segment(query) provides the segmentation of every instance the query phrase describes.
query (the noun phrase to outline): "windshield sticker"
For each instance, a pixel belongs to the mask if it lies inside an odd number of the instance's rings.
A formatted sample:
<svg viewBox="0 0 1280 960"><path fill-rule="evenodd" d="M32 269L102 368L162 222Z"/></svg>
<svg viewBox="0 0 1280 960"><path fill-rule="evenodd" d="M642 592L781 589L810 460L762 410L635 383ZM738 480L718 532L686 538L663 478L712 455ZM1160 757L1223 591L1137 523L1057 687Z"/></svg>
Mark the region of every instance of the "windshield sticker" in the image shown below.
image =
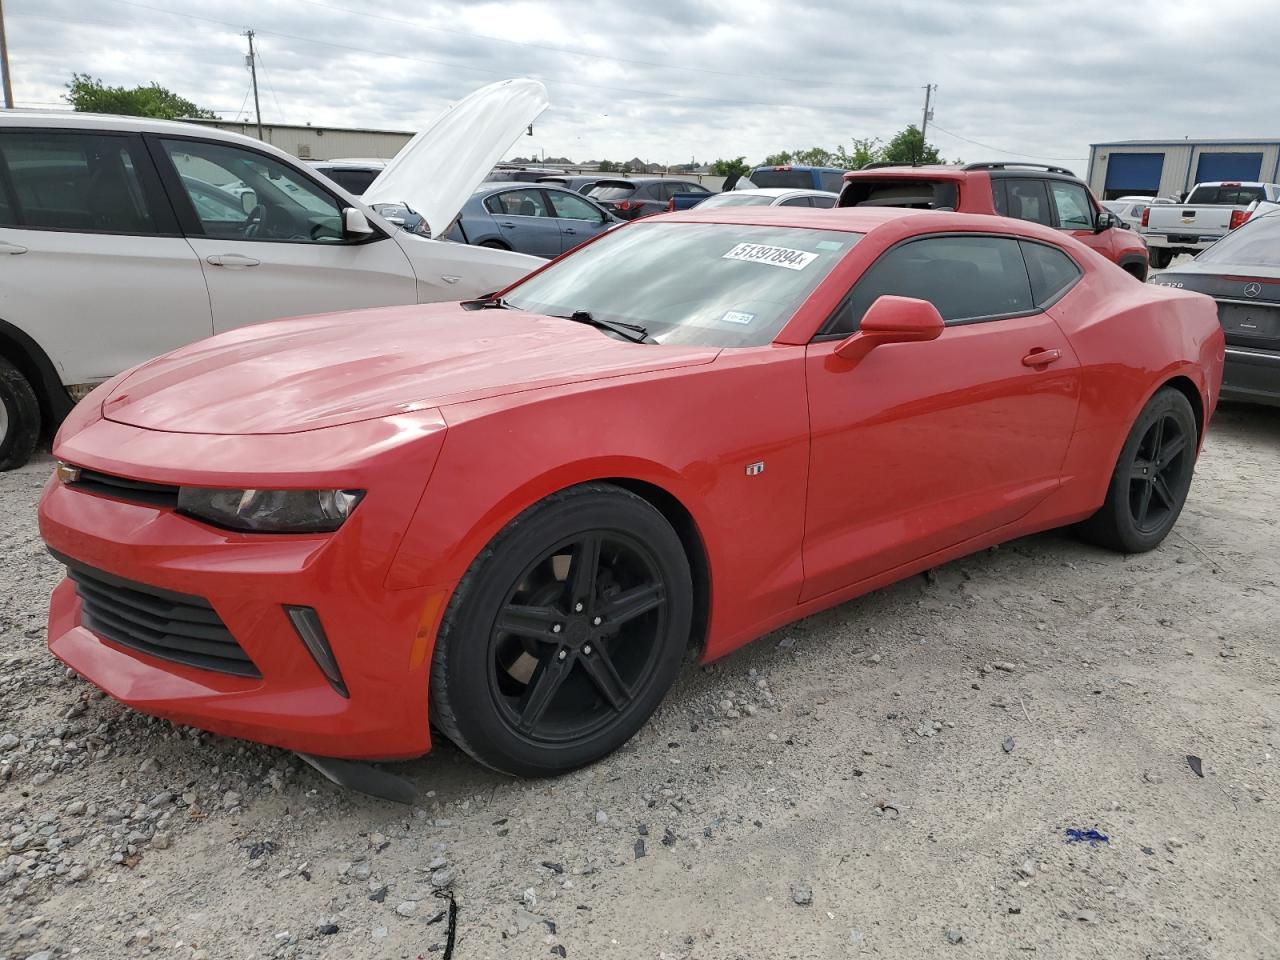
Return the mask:
<svg viewBox="0 0 1280 960"><path fill-rule="evenodd" d="M748 312L732 311L726 311L721 319L724 322L744 325L751 324L754 320L756 315Z"/></svg>
<svg viewBox="0 0 1280 960"><path fill-rule="evenodd" d="M739 243L721 258L727 259L761 263L798 271L802 270L817 258L817 254L789 248L753 243Z"/></svg>
<svg viewBox="0 0 1280 960"><path fill-rule="evenodd" d="M844 244L838 241L822 240L823 241L818 241L816 245L819 250L828 252L841 250L843 248Z"/></svg>

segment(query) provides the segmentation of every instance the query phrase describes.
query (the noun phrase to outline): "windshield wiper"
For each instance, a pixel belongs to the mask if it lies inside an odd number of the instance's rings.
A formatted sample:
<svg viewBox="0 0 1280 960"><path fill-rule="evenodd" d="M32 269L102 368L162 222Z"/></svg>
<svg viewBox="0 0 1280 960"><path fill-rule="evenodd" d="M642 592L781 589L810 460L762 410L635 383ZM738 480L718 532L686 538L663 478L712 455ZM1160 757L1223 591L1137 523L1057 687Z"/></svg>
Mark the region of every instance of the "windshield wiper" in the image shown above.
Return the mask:
<svg viewBox="0 0 1280 960"><path fill-rule="evenodd" d="M501 309L514 309L511 304L501 297L495 296L490 296L477 299L461 302L461 308L468 310Z"/></svg>
<svg viewBox="0 0 1280 960"><path fill-rule="evenodd" d="M615 333L634 343L644 343L648 338L647 329L640 325L617 321L604 320L594 317L590 312L579 310L566 316L556 315L560 318L590 325L603 330Z"/></svg>

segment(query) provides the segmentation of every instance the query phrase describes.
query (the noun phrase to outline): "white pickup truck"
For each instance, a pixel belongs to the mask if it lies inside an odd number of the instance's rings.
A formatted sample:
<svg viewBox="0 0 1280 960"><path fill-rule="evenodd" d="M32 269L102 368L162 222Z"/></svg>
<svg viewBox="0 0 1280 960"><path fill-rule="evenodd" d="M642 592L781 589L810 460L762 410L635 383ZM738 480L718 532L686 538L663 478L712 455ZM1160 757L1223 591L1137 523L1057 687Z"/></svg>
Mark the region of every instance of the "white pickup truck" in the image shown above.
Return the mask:
<svg viewBox="0 0 1280 960"><path fill-rule="evenodd" d="M1198 183L1182 204L1152 205L1143 213L1140 232L1149 245L1151 266L1164 269L1178 253L1194 253L1204 249L1247 220L1252 206L1260 202L1280 202L1280 185L1271 183L1234 181Z"/></svg>

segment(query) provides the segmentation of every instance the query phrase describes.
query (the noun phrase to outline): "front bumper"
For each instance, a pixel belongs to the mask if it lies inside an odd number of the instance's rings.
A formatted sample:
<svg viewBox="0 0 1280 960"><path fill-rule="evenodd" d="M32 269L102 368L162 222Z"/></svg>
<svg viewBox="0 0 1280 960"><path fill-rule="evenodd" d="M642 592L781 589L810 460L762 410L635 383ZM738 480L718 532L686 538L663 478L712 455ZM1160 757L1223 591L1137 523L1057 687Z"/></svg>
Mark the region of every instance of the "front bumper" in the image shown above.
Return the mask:
<svg viewBox="0 0 1280 960"><path fill-rule="evenodd" d="M185 664L116 643L86 627L83 602L73 582L65 578L53 592L47 627L52 654L111 696L139 711L218 733L311 754L356 759L387 759L417 756L430 749L427 702L431 650L450 585L389 590L384 584L398 541L391 531L404 529L427 481L419 472L412 496L376 496L372 490L339 532L323 535L245 535L218 529L161 507L85 492L51 477L38 510L41 533L51 550L92 571L164 591L204 598L251 660L260 676L240 676ZM56 454L80 465L121 474L121 448L170 446L171 462L198 462L191 453L206 438L154 433L101 421L57 447ZM313 607L318 613L348 691L345 697L328 682L285 613L285 605ZM115 458L109 467L94 456L98 447ZM140 467L132 475L163 482ZM271 443L277 438L252 438L252 442Z"/></svg>
<svg viewBox="0 0 1280 960"><path fill-rule="evenodd" d="M1227 346L1221 397L1225 399L1280 406L1280 352L1233 346Z"/></svg>

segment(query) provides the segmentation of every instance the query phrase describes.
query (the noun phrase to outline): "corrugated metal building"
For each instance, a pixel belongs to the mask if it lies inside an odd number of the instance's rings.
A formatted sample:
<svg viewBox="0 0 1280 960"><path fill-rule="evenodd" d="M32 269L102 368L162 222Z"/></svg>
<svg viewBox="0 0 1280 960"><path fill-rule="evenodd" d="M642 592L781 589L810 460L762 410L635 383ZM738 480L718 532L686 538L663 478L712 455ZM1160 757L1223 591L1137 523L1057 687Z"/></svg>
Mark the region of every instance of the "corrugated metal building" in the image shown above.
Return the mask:
<svg viewBox="0 0 1280 960"><path fill-rule="evenodd" d="M1087 179L1092 190L1102 200L1127 195L1163 196L1181 198L1197 183L1228 180L1280 182L1280 140L1184 140L1177 141L1135 140L1092 145Z"/></svg>
<svg viewBox="0 0 1280 960"><path fill-rule="evenodd" d="M262 140L303 160L327 160L341 158L372 158L391 159L412 137L413 133L373 129L316 127L308 125L288 125L263 123ZM255 138L258 138L256 123L218 120L189 120L189 122L205 125Z"/></svg>

